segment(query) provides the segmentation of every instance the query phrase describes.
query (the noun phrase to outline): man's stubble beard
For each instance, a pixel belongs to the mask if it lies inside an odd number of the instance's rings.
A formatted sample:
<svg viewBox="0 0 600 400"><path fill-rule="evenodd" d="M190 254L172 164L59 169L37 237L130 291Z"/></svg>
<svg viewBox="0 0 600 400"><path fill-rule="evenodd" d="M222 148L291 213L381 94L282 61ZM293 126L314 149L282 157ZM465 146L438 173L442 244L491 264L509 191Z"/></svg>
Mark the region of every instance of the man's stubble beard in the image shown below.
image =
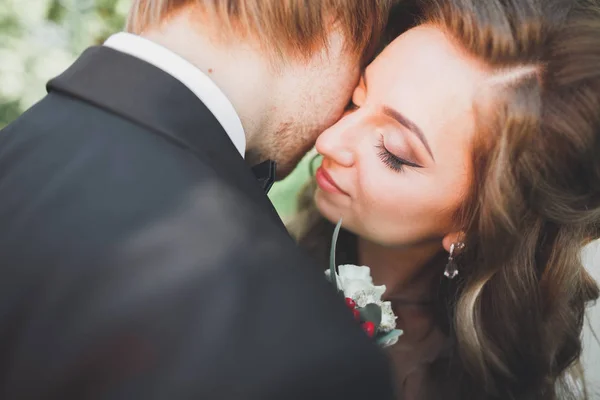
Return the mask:
<svg viewBox="0 0 600 400"><path fill-rule="evenodd" d="M276 174L276 179L281 180L288 176L302 159L306 153L311 150L314 145L317 134L313 134L315 130L314 127L298 126L291 122L287 122L279 125L275 134L270 140L266 141L262 147L257 149L249 149L246 153L246 160L249 165L255 165L270 159L276 161L277 165Z"/></svg>
<svg viewBox="0 0 600 400"><path fill-rule="evenodd" d="M277 179L280 180L288 176L296 167L303 158L313 147L315 143L317 135L314 126L298 125L291 123L287 123L281 125L273 142L272 154L276 154L278 163L277 170Z"/></svg>

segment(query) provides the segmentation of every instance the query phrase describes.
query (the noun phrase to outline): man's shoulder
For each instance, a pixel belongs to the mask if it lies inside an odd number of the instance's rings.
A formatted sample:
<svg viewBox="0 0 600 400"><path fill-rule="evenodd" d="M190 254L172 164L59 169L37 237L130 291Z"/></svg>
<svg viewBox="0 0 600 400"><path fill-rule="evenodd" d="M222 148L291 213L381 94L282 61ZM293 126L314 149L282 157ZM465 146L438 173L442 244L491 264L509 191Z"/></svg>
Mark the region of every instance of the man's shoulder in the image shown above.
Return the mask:
<svg viewBox="0 0 600 400"><path fill-rule="evenodd" d="M176 224L168 223L180 216L194 221L195 232L187 233L198 235L200 230L211 233L213 238L221 238L226 234L238 238L252 227L260 231L267 223L251 225L250 216L258 218L265 213L246 200L246 194L227 181L206 159L146 128L83 102L66 96L50 94L2 132L0 139L0 213L3 223L0 227L0 237L6 238L7 242L22 241L20 248L36 246L39 251L48 246L53 248L75 249L83 242L87 243L90 257L96 257L95 251L106 253L123 241L153 227L169 225L170 232L190 230L181 221Z"/></svg>

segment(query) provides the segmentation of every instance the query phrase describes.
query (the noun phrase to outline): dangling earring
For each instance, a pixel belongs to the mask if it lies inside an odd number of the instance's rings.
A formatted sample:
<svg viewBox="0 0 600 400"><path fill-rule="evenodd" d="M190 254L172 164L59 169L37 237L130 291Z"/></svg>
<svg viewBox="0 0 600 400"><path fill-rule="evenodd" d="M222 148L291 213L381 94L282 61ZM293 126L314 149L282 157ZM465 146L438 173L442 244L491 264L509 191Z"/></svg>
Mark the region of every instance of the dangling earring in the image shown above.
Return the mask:
<svg viewBox="0 0 600 400"><path fill-rule="evenodd" d="M459 273L458 268L456 262L454 258L454 250L461 250L466 246L461 241L456 243L452 243L450 247L449 255L447 264L443 275L449 279L454 279Z"/></svg>

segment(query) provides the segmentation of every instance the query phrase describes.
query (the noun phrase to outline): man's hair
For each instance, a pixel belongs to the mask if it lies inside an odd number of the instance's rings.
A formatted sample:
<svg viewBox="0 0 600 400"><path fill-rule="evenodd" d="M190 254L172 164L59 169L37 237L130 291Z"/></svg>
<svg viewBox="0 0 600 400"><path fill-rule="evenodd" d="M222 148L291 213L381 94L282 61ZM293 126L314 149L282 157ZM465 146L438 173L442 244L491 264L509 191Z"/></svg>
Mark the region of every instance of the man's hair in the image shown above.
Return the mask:
<svg viewBox="0 0 600 400"><path fill-rule="evenodd" d="M334 27L340 30L347 40L348 49L358 55L369 57L375 48L386 23L390 7L394 0L134 0L127 21L127 31L137 34L157 26L175 13L187 7L191 10L198 11L215 22L222 33L229 33L239 37L250 36L259 40L260 44L270 53L279 56L309 58L313 52L326 47L328 35Z"/></svg>

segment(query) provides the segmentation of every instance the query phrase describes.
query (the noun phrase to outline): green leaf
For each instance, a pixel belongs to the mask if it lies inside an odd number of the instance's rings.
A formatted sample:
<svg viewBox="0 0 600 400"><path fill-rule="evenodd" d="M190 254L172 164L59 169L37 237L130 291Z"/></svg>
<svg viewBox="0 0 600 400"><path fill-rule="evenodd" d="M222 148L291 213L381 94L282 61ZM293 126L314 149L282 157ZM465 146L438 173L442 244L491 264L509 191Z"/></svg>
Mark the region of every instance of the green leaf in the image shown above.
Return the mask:
<svg viewBox="0 0 600 400"><path fill-rule="evenodd" d="M332 239L332 243L330 253L330 273L331 279L337 291L341 291L341 288L338 288L337 281L337 270L335 260L336 251L336 247L337 241L341 227L342 221L341 217L334 230Z"/></svg>
<svg viewBox="0 0 600 400"><path fill-rule="evenodd" d="M46 18L50 21L54 22L58 24L62 23L67 14L67 9L65 8L60 0L53 0L50 4L48 8Z"/></svg>
<svg viewBox="0 0 600 400"><path fill-rule="evenodd" d="M377 344L382 345L383 345L389 341L399 337L403 334L403 330L395 329L391 331L377 336L376 339Z"/></svg>
<svg viewBox="0 0 600 400"><path fill-rule="evenodd" d="M361 320L364 322L368 321L372 322L375 326L376 331L378 329L381 323L382 315L382 311L380 306L374 303L371 303L360 309L359 310L361 316Z"/></svg>

